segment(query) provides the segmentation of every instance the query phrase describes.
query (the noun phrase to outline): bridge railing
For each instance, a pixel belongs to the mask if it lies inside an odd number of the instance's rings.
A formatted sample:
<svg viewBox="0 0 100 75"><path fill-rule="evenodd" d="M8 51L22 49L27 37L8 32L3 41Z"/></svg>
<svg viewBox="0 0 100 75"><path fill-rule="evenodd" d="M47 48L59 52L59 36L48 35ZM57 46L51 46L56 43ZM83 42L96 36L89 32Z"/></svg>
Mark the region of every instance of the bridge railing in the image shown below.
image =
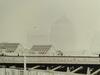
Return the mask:
<svg viewBox="0 0 100 75"><path fill-rule="evenodd" d="M37 63L41 64L42 63L53 64L57 63L55 64L100 64L100 58L98 57L83 57L77 56L79 57L75 56L27 56L26 58L26 62L29 63ZM0 63L24 63L24 57L22 56L0 56Z"/></svg>

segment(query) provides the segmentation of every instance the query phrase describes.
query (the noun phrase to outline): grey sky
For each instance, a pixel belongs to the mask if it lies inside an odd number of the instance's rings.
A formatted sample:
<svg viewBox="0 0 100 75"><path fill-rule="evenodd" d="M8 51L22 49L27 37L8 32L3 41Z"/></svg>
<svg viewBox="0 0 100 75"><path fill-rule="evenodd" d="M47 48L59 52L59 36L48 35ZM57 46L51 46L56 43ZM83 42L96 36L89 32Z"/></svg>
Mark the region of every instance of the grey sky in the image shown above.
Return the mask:
<svg viewBox="0 0 100 75"><path fill-rule="evenodd" d="M100 50L100 0L0 0L0 42L18 42L22 43L25 47L30 47L34 44L53 44L56 48L60 48L67 51L70 50L92 50Z"/></svg>

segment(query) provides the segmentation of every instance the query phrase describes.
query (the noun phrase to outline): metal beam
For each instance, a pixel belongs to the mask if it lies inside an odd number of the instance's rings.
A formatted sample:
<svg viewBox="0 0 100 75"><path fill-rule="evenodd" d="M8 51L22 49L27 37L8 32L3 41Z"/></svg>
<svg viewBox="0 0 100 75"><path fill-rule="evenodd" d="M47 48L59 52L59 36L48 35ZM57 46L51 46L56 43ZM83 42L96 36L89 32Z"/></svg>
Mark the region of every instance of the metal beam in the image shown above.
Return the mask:
<svg viewBox="0 0 100 75"><path fill-rule="evenodd" d="M97 70L90 75L94 75L100 71L100 69Z"/></svg>
<svg viewBox="0 0 100 75"><path fill-rule="evenodd" d="M53 71L61 67L62 66L58 66L54 68L51 70Z"/></svg>
<svg viewBox="0 0 100 75"><path fill-rule="evenodd" d="M8 68L16 69L16 66L11 66Z"/></svg>
<svg viewBox="0 0 100 75"><path fill-rule="evenodd" d="M39 65L35 66L30 69L34 69L40 67Z"/></svg>
<svg viewBox="0 0 100 75"><path fill-rule="evenodd" d="M41 56L29 56L28 55L27 60L28 58L27 63L32 64L30 63L37 64L35 63L41 64L45 63L46 64L56 64L54 63L59 64L93 64L91 65L95 64L93 65L97 64L100 65L100 61L99 63L100 59L99 57L93 58L95 57L87 57L83 56L85 57L81 56L83 57L79 56L81 57L73 56L70 57L66 56L62 57L64 56L56 56L58 57L52 56L48 56L48 57L44 56L39 57ZM19 63L23 63L23 57L21 56L1 56L0 59L0 63L15 63L15 64ZM47 60L46 62L44 59L45 57L46 57L46 58ZM54 61L55 58L56 61ZM90 61L93 60L93 62ZM72 61L69 61L70 60ZM78 61L79 60L81 61Z"/></svg>
<svg viewBox="0 0 100 75"><path fill-rule="evenodd" d="M70 72L76 73L75 72L83 68L81 65L80 67L79 67L76 69Z"/></svg>

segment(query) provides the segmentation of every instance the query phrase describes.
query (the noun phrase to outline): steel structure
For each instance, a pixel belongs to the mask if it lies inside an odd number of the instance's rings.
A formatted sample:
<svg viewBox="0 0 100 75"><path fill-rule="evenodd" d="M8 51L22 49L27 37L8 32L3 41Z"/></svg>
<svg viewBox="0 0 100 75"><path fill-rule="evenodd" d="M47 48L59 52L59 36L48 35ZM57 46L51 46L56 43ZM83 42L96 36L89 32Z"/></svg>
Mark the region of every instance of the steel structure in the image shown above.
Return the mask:
<svg viewBox="0 0 100 75"><path fill-rule="evenodd" d="M96 75L100 74L100 58L98 57L82 56L25 56L27 57L21 56L0 56L0 62L1 66L0 67L2 67L2 65L8 68L12 66L15 66L17 68L24 68L22 67L26 68L24 70L36 69L40 70L44 70L52 72L60 71L61 72L67 72L76 73L88 75Z"/></svg>

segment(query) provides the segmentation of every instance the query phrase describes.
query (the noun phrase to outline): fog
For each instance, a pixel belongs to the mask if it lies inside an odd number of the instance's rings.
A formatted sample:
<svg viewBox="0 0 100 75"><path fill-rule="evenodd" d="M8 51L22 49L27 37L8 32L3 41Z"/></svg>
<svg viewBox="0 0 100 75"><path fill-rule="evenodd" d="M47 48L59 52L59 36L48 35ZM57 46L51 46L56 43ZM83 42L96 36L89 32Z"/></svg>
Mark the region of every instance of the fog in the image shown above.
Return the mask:
<svg viewBox="0 0 100 75"><path fill-rule="evenodd" d="M88 54L88 52L98 52L100 48L100 6L100 0L0 0L0 42L18 42L22 44L23 44L24 47L29 48L33 45L36 44L52 44L55 48L60 49L61 49L64 51L70 51L81 50L79 51L86 50Z"/></svg>

